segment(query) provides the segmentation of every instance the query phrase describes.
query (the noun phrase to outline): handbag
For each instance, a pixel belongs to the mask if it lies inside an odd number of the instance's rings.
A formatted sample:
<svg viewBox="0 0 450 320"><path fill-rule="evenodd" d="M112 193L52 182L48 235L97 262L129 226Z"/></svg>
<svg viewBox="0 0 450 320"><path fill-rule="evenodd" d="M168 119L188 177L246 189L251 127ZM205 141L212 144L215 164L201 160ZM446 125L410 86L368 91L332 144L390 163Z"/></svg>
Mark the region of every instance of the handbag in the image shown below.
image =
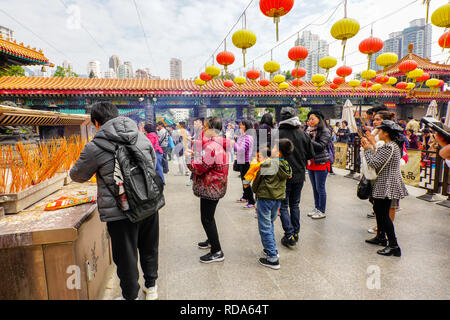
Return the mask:
<svg viewBox="0 0 450 320"><path fill-rule="evenodd" d="M382 172L393 156L394 148L392 148L392 151L390 156L388 160L386 161L384 165L373 180L369 180L365 175L366 173L363 174L361 179L357 187L357 197L362 200L367 200L371 196L374 182L378 177L381 172ZM369 165L368 168L370 168Z"/></svg>
<svg viewBox="0 0 450 320"><path fill-rule="evenodd" d="M361 153L361 166L362 172L364 176L367 180L376 180L377 176L376 170L368 165L364 155L364 151L362 148Z"/></svg>

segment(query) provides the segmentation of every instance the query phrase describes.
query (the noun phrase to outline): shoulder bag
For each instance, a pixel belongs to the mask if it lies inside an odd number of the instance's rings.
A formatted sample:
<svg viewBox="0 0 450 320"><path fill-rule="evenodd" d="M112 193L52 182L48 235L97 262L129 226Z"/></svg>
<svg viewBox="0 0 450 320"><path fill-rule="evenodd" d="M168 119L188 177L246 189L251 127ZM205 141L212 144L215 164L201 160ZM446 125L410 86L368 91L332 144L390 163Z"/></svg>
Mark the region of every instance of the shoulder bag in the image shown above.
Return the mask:
<svg viewBox="0 0 450 320"><path fill-rule="evenodd" d="M390 161L392 157L394 152L394 148L392 146L392 151L390 156L376 176L375 179L371 180L368 179L363 175L357 187L357 197L362 200L367 200L371 196L373 187L373 183L378 177Z"/></svg>

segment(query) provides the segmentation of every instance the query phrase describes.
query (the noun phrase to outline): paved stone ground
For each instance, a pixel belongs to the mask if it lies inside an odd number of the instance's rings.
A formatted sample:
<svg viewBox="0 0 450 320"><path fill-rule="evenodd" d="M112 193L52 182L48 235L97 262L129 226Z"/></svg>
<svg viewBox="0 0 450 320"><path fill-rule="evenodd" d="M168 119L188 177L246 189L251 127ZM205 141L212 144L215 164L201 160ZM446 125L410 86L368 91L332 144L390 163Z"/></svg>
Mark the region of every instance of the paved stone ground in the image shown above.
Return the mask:
<svg viewBox="0 0 450 320"><path fill-rule="evenodd" d="M381 248L367 244L363 241L371 236L366 229L375 225L375 220L365 217L371 208L368 202L357 199L355 193L357 181L343 177L347 171L336 170L338 175L328 177L327 185L328 197L327 218L315 221L307 217L306 213L313 208L313 198L311 186L308 177L303 190L301 204L301 230L300 241L295 249L284 248L279 242L283 234L280 219L276 221L276 236L281 266L279 270L268 269L258 263L262 247L253 210L247 211L234 201L242 195L240 180L236 172L231 171L227 194L219 203L216 213L216 220L226 261L207 265L199 263L199 257L207 252L197 248L197 242L205 240L205 235L200 222L199 199L193 196L191 188L186 186L189 177L174 176L175 168L171 163L171 171L167 177L166 198L167 206L160 212L160 255L158 288L160 299L242 299L246 300L263 299L450 299L448 287L450 280L449 266L450 230L450 209L414 198L424 190L409 187L411 196L401 201L401 209L396 218L395 225L398 239L403 254L401 258L378 256L375 251ZM110 269L109 278L100 299L113 299L121 295L118 279L113 265ZM368 289L367 282L372 273L370 265L380 269L380 289Z"/></svg>

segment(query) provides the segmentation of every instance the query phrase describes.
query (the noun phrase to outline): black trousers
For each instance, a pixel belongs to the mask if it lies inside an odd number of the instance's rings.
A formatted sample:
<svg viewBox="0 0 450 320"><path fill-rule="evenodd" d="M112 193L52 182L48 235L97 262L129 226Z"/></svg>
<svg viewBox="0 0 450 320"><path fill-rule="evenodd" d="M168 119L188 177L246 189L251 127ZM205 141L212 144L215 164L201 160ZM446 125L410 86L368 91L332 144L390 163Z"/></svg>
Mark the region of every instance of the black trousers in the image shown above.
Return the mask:
<svg viewBox="0 0 450 320"><path fill-rule="evenodd" d="M153 287L158 276L158 256L159 234L159 214L157 213L137 223L132 223L127 219L111 222L107 222L107 228L111 238L111 243L113 260L117 267L117 274L120 280L120 285L123 297L128 300L132 300L137 299L140 287L138 282L139 276L139 272L137 264L137 251L139 250L140 263L144 276L146 288Z"/></svg>
<svg viewBox="0 0 450 320"><path fill-rule="evenodd" d="M215 253L221 251L221 247L218 233L216 225L214 216L217 205L220 200L210 200L202 198L201 197L200 201L201 221L209 242L211 245L211 253Z"/></svg>
<svg viewBox="0 0 450 320"><path fill-rule="evenodd" d="M247 188L244 188L243 186L243 194L242 198L248 201L248 204L253 205L255 204L255 201L252 189L250 183ZM246 180L243 178L249 169L251 163L245 163L240 166L240 176L242 181Z"/></svg>
<svg viewBox="0 0 450 320"><path fill-rule="evenodd" d="M376 216L377 226L378 231L377 232L377 236L384 239L387 236L390 246L396 246L398 245L396 237L393 223L389 215L389 211L391 206L391 200L386 198L387 199L381 199L373 198L373 209Z"/></svg>

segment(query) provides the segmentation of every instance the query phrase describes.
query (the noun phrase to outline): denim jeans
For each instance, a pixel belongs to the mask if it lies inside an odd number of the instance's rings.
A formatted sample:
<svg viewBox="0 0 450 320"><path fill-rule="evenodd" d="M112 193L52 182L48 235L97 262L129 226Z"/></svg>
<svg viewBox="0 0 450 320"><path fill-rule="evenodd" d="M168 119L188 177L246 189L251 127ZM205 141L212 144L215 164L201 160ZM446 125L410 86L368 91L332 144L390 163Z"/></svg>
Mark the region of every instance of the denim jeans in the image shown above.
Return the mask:
<svg viewBox="0 0 450 320"><path fill-rule="evenodd" d="M267 259L272 262L277 261L277 250L274 229L274 221L276 220L281 203L281 200L257 199L258 223L259 232L261 237L262 244L267 253L268 258Z"/></svg>
<svg viewBox="0 0 450 320"><path fill-rule="evenodd" d="M298 183L290 183L288 179L286 186L286 198L282 201L280 210L282 226L286 237L289 238L295 234L299 234L300 230L300 210L299 206L301 197L301 192L305 181Z"/></svg>
<svg viewBox="0 0 450 320"><path fill-rule="evenodd" d="M327 197L326 190L326 181L328 174L328 169L318 171L308 170L310 179L312 185L314 197L315 204L315 208L324 213L326 209L326 201Z"/></svg>
<svg viewBox="0 0 450 320"><path fill-rule="evenodd" d="M163 154L159 153L160 152L155 152L156 154L157 162L156 167L156 171L159 175L165 184L165 180L163 170L163 163L162 165L163 159Z"/></svg>

